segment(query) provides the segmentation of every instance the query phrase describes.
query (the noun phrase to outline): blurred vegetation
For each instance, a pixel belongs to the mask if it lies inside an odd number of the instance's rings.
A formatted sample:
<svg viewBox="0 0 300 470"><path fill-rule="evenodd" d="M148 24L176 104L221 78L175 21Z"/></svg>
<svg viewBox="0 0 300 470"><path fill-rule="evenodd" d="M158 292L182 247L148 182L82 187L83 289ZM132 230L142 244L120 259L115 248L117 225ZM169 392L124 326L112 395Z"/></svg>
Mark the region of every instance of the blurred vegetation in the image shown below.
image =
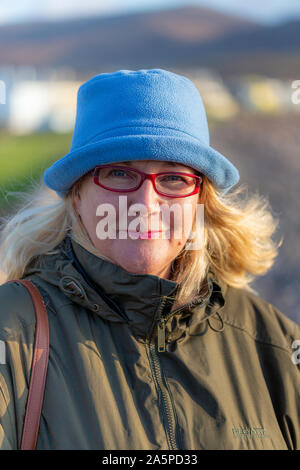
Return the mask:
<svg viewBox="0 0 300 470"><path fill-rule="evenodd" d="M16 201L15 197L8 194L11 191L26 191L33 181L41 179L43 172L51 163L67 154L71 145L72 134L50 133L39 133L31 135L13 135L2 132L0 138L0 215L10 211Z"/></svg>

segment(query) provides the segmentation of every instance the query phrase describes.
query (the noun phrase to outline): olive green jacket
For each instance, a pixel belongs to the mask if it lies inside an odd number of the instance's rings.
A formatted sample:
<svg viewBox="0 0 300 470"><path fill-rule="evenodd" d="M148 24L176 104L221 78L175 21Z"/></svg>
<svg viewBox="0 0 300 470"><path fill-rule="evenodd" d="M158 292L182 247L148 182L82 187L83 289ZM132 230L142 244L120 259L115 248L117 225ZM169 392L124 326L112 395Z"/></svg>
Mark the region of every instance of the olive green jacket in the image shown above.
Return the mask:
<svg viewBox="0 0 300 470"><path fill-rule="evenodd" d="M28 268L24 277L33 281L46 299L50 330L50 353L37 449L107 449L111 450L224 449L300 449L300 378L297 352L292 345L295 340L300 340L300 328L272 305L246 290L230 287L222 282L210 271L207 277L209 294L196 296L193 302L171 312L172 303L167 296L172 296L178 286L175 282L152 275L131 274L115 264L97 257L67 237L58 247L57 253L41 257ZM6 282L0 288L0 449L17 449L20 445L31 367L35 329L35 315L30 296L22 285Z"/></svg>

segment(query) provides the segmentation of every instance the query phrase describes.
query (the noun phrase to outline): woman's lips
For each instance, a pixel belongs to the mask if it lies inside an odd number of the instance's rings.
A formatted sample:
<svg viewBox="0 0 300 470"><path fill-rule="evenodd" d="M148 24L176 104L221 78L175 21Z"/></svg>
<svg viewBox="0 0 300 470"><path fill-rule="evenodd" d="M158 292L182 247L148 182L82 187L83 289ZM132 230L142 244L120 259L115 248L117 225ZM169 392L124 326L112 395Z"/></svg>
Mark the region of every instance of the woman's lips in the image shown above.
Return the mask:
<svg viewBox="0 0 300 470"><path fill-rule="evenodd" d="M130 239L157 239L162 238L162 233L168 233L161 230L156 230L144 232L138 232L130 230L120 230L119 233L123 233L122 234L124 237L126 234L126 239L128 235Z"/></svg>
<svg viewBox="0 0 300 470"><path fill-rule="evenodd" d="M159 238L159 234L163 232L161 231L153 231L143 232L127 231L131 238L142 239Z"/></svg>

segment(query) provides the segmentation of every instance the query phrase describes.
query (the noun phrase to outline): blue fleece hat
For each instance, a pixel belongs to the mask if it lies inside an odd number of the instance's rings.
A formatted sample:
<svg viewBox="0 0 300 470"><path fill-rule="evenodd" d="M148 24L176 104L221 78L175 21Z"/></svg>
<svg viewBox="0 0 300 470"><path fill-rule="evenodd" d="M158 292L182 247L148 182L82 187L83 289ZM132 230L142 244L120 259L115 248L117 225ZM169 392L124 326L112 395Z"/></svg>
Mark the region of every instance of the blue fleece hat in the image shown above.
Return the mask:
<svg viewBox="0 0 300 470"><path fill-rule="evenodd" d="M98 165L115 162L145 160L173 161L193 168L206 175L223 194L239 181L239 172L227 158L210 146L207 118L202 99L194 83L188 78L163 69L120 70L112 73L102 73L93 77L80 86L77 95L77 112L71 148L68 154L57 161L44 172L43 182L61 197L65 196L75 181Z"/></svg>

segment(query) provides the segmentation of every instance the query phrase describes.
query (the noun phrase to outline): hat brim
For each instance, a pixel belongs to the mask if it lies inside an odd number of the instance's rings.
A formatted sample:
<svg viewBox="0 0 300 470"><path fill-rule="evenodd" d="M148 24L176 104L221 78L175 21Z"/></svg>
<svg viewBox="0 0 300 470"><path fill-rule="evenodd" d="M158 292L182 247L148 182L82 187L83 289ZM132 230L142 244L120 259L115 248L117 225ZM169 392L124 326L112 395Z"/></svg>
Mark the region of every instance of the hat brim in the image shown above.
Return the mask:
<svg viewBox="0 0 300 470"><path fill-rule="evenodd" d="M190 167L206 175L211 182L224 194L240 180L238 169L221 153L209 146L204 145L199 141L191 136L187 136L139 135L125 135L104 139L84 146L70 152L47 169L44 174L43 181L49 188L57 192L60 197L64 197L75 182L86 173L98 165L117 162L146 160L169 161L176 162Z"/></svg>

